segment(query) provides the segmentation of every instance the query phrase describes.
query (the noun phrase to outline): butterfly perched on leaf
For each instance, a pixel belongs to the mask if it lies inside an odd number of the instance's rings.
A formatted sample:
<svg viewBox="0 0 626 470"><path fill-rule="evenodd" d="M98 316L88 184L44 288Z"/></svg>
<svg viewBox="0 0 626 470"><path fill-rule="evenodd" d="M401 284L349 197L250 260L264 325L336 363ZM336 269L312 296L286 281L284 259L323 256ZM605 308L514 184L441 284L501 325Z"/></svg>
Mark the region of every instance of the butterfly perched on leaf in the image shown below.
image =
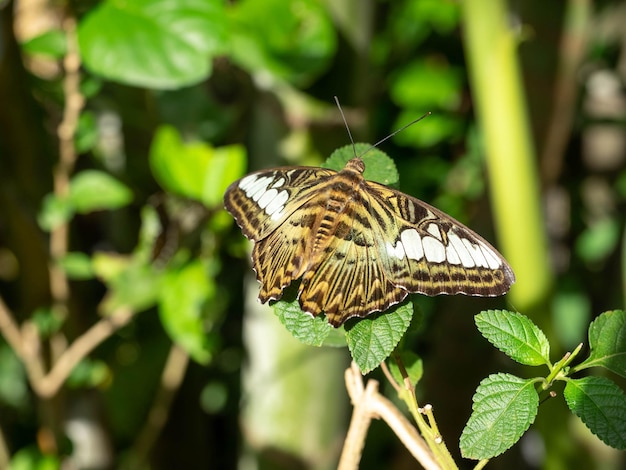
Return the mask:
<svg viewBox="0 0 626 470"><path fill-rule="evenodd" d="M300 280L297 297L302 310L316 316L324 312L330 324L337 327L352 317L364 317L375 312L382 312L401 302L412 292L431 296L442 294L462 294L478 296L497 296L505 294L516 280L513 271L504 258L483 238L448 215L420 200L379 183L364 179L365 165L362 158L353 157L340 172L324 168L293 166L276 168L254 172L231 184L224 195L225 207L235 219L245 236L254 242L252 253L253 268L261 285L259 296L261 302L280 299L285 288L295 281Z"/></svg>

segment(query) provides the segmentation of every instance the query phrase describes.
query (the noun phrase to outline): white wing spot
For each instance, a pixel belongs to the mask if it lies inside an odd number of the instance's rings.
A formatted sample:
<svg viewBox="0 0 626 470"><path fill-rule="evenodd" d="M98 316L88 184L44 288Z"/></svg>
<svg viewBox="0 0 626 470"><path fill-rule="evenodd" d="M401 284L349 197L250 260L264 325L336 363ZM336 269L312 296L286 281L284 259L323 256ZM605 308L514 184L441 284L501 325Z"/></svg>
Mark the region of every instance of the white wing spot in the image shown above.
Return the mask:
<svg viewBox="0 0 626 470"><path fill-rule="evenodd" d="M239 186L246 194L250 198L257 202L265 192L269 183L273 180L269 177L257 178L254 174L245 178L240 182Z"/></svg>
<svg viewBox="0 0 626 470"><path fill-rule="evenodd" d="M405 250L407 258L415 260L420 260L424 255L421 239L416 229L406 229L401 234L401 240Z"/></svg>
<svg viewBox="0 0 626 470"><path fill-rule="evenodd" d="M396 258L402 260L405 256L405 251L403 245L401 241L398 241L395 246L395 247L389 242L387 242L386 247L388 255Z"/></svg>
<svg viewBox="0 0 626 470"><path fill-rule="evenodd" d="M488 268L489 265L479 245L474 245L467 239L463 238L462 241L465 246L472 257L477 266Z"/></svg>
<svg viewBox="0 0 626 470"><path fill-rule="evenodd" d="M443 243L436 239L432 237L424 237L422 242L425 255L427 260L431 262L442 263L446 258L446 252Z"/></svg>
<svg viewBox="0 0 626 470"><path fill-rule="evenodd" d="M247 192L248 187L256 181L256 175L248 175L240 180L238 187L240 188L246 192Z"/></svg>
<svg viewBox="0 0 626 470"><path fill-rule="evenodd" d="M488 263L490 268L495 270L496 269L500 268L501 264L500 258L494 253L491 249L484 245L481 245L481 248L484 255Z"/></svg>
<svg viewBox="0 0 626 470"><path fill-rule="evenodd" d="M430 223L427 228L427 232L434 236L436 238L440 241L442 241L442 238L441 233L439 228L436 224L432 223Z"/></svg>
<svg viewBox="0 0 626 470"><path fill-rule="evenodd" d="M282 177L276 181L271 187L272 188L277 188L282 187L286 180Z"/></svg>
<svg viewBox="0 0 626 470"><path fill-rule="evenodd" d="M277 196L278 192L276 189L269 189L262 195L263 196L259 199L258 204L260 208L265 209L276 196Z"/></svg>
<svg viewBox="0 0 626 470"><path fill-rule="evenodd" d="M455 246L449 245L446 248L446 253L447 261L451 264L456 265L461 264L461 261L457 252L454 247Z"/></svg>
<svg viewBox="0 0 626 470"><path fill-rule="evenodd" d="M264 211L269 215L270 215L272 220L277 220L281 218L283 214L283 210L287 201L289 197L289 193L286 191L281 191L267 206Z"/></svg>
<svg viewBox="0 0 626 470"><path fill-rule="evenodd" d="M463 266L467 268L471 268L475 266L475 263L470 253L467 249L458 235L451 230L449 231L448 237L450 244L455 250Z"/></svg>

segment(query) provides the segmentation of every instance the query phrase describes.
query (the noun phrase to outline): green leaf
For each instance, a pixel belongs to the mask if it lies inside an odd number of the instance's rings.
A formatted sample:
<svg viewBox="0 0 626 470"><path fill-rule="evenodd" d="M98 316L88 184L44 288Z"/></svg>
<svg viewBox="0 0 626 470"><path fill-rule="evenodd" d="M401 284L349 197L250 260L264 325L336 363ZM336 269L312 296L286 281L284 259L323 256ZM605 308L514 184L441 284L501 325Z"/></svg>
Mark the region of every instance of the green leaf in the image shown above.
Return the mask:
<svg viewBox="0 0 626 470"><path fill-rule="evenodd" d="M99 360L95 360L88 358L83 358L72 371L67 381L67 385L71 388L77 388L96 387L111 381L112 379L112 374L110 369L104 361Z"/></svg>
<svg viewBox="0 0 626 470"><path fill-rule="evenodd" d="M397 353L405 369L412 384L415 385L420 381L423 374L423 361L418 355L411 351L399 351L388 359L388 363L389 369L396 382L402 386L404 383L404 379L397 362L394 358Z"/></svg>
<svg viewBox="0 0 626 470"><path fill-rule="evenodd" d="M283 298L272 305L275 313L288 331L297 339L305 344L313 346L322 346L334 328L331 326L323 315L319 315L315 317L301 310L300 306L297 299L297 284L292 284L284 290Z"/></svg>
<svg viewBox="0 0 626 470"><path fill-rule="evenodd" d="M214 149L209 160L205 174L204 187L202 198L202 202L209 207L222 206L224 194L229 185L244 174L247 161L245 147L238 145L231 145Z"/></svg>
<svg viewBox="0 0 626 470"><path fill-rule="evenodd" d="M364 374L369 372L375 368L391 354L410 325L413 312L413 302L407 301L383 313L373 314L361 319L351 319L345 325L347 343L353 359Z"/></svg>
<svg viewBox="0 0 626 470"><path fill-rule="evenodd" d="M209 324L205 311L210 314L208 309L215 308L212 301L217 293L215 284L203 262L197 259L179 269L170 269L164 277L159 302L159 312L161 320L166 331L173 340L188 352L193 359L202 364L207 364L212 358L212 344L208 339Z"/></svg>
<svg viewBox="0 0 626 470"><path fill-rule="evenodd" d="M589 367L599 366L604 367L623 377L626 377L626 312L619 310L604 312L595 320L591 324L589 328L589 342L591 351L589 357L577 367L578 370Z"/></svg>
<svg viewBox="0 0 626 470"><path fill-rule="evenodd" d="M626 395L615 383L605 377L586 377L579 379L568 379L564 392L564 396L571 411L579 417L588 428L606 444L617 449L626 450Z"/></svg>
<svg viewBox="0 0 626 470"><path fill-rule="evenodd" d="M390 91L391 97L395 104L403 108L436 110L437 109L456 110L460 105L462 93L462 74L460 70L453 68L443 61L425 61L421 60L412 62L398 72L392 80Z"/></svg>
<svg viewBox="0 0 626 470"><path fill-rule="evenodd" d="M9 466L10 470L59 470L61 467L61 462L56 456L50 455L45 455L41 453L37 446L33 445L28 447L22 448L15 453L11 458L10 464Z"/></svg>
<svg viewBox="0 0 626 470"><path fill-rule="evenodd" d="M199 82L207 78L211 71L211 60L215 55L225 52L228 42L229 23L222 0L143 0L137 1L109 0L103 2L82 20L78 32L79 46L84 63L91 71L108 79L131 85L162 89L176 88Z"/></svg>
<svg viewBox="0 0 626 470"><path fill-rule="evenodd" d="M215 149L202 142L184 143L178 131L170 126L161 126L156 133L150 151L150 164L155 178L164 189L192 199L199 200L209 207L214 207L222 204L223 195L228 185L238 178L243 174L246 161L245 151L242 146L234 145Z"/></svg>
<svg viewBox="0 0 626 470"><path fill-rule="evenodd" d="M66 316L60 309L48 308L39 308L32 313L32 322L36 325L41 338L48 338L61 329L65 322Z"/></svg>
<svg viewBox="0 0 626 470"><path fill-rule="evenodd" d="M354 149L351 144L344 146L334 151L321 167L340 171L345 167L346 163L356 155L361 157L365 165L364 179L377 182L389 186L397 185L399 179L399 175L397 169L393 160L383 152L376 148L372 148L371 144L361 143L356 143Z"/></svg>
<svg viewBox="0 0 626 470"><path fill-rule="evenodd" d="M231 44L231 60L250 72L268 74L301 85L308 83L329 65L336 49L336 34L335 29L325 7L317 0L294 0L287 2L280 0L243 0L235 3L230 12L233 25L233 32Z"/></svg>
<svg viewBox="0 0 626 470"><path fill-rule="evenodd" d="M481 382L473 398L473 412L461 435L460 442L461 453L463 457L477 460L495 457L513 446L534 421L537 413L539 402L538 395L534 386L534 380L527 380L508 374L500 373L489 376Z"/></svg>
<svg viewBox="0 0 626 470"><path fill-rule="evenodd" d="M85 170L75 175L70 182L70 193L69 200L78 213L87 213L99 210L111 210L123 207L131 202L133 196L131 190L126 186L115 179L108 174L97 170Z"/></svg>
<svg viewBox="0 0 626 470"><path fill-rule="evenodd" d="M417 123L405 129L394 136L393 139L397 144L410 146L418 148L431 147L444 141L452 140L463 135L464 127L464 122L459 118L453 115L439 112L433 112L433 113ZM409 108L401 113L394 124L394 128L398 129L430 110L426 108Z"/></svg>
<svg viewBox="0 0 626 470"><path fill-rule="evenodd" d="M522 314L500 310L488 310L475 316L475 322L480 332L497 348L519 363L527 365L550 365L549 354L549 343L543 332L527 317Z"/></svg>
<svg viewBox="0 0 626 470"><path fill-rule="evenodd" d="M602 260L614 252L619 240L621 227L616 219L607 218L599 221L588 227L577 239L575 245L576 252L578 256L588 263L594 263Z"/></svg>
<svg viewBox="0 0 626 470"><path fill-rule="evenodd" d="M66 37L63 31L58 29L53 29L29 39L21 44L22 50L28 54L46 56L57 59L61 58L65 55L67 47Z"/></svg>
<svg viewBox="0 0 626 470"><path fill-rule="evenodd" d="M6 408L10 407L19 413L29 409L30 405L29 398L29 389L25 369L23 364L14 351L5 341L0 346L0 401Z"/></svg>
<svg viewBox="0 0 626 470"><path fill-rule="evenodd" d="M121 262L121 266L116 264L117 270L113 269L111 278L105 280L109 290L102 304L101 308L105 314L111 314L121 307L127 307L138 312L142 311L154 306L161 291L162 275L149 264L145 264L140 260L132 259L128 262ZM99 255L98 260L94 259L94 270L100 274L105 256ZM107 257L110 262L115 257ZM114 268L110 264L109 269Z"/></svg>
<svg viewBox="0 0 626 470"><path fill-rule="evenodd" d="M84 253L80 252L69 252L61 259L58 262L67 275L69 279L76 280L84 280L93 278L94 274L91 257Z"/></svg>
<svg viewBox="0 0 626 470"><path fill-rule="evenodd" d="M62 199L51 193L46 195L43 200L41 209L37 217L38 224L44 231L50 231L62 224L68 222L74 214L74 208L68 198Z"/></svg>

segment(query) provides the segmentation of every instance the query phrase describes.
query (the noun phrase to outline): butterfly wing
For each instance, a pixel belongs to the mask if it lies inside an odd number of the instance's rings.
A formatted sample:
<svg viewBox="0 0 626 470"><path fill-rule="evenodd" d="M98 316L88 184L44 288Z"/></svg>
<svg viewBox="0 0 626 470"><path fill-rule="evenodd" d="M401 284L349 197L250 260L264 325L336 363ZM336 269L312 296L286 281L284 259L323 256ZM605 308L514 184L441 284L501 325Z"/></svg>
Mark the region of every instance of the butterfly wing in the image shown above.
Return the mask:
<svg viewBox="0 0 626 470"><path fill-rule="evenodd" d="M506 261L491 244L482 237L448 215L422 201L379 184L368 181L368 194L371 200L372 208L377 211L387 211L394 224L385 232L384 242L379 243L379 249L385 254L386 272L392 273L394 284L409 291L428 295L449 294L462 294L478 296L499 296L507 292L515 281L514 273Z"/></svg>
<svg viewBox="0 0 626 470"><path fill-rule="evenodd" d="M253 267L261 286L259 298L262 302L279 299L284 288L294 280L302 276L310 258L309 241L316 237L310 232L318 225L317 220L318 211L312 212L306 209L306 205L319 196L319 185L337 173L333 170L309 167L286 167L252 173L230 185L225 194L224 200L226 209L231 213L246 237L254 241L252 256Z"/></svg>
<svg viewBox="0 0 626 470"><path fill-rule="evenodd" d="M377 183L367 182L359 200L355 200L345 214L345 220L350 220L350 231L342 230L347 236L335 236L326 256L315 269L305 272L300 289L300 303L303 309L315 315L321 310L325 312L330 323L336 327L352 316L364 317L373 312L383 311L405 299L410 292L430 295L463 293L478 296L495 296L505 294L515 280L513 272L501 255L484 239L456 220L426 203Z"/></svg>
<svg viewBox="0 0 626 470"><path fill-rule="evenodd" d="M234 217L246 236L255 242L252 255L254 268L261 285L259 299L264 302L281 298L284 288L294 280L302 278L298 294L301 309L315 315L325 312L330 323L337 327L350 317L364 317L374 312L383 311L400 302L411 292L430 295L463 293L468 295L495 296L505 293L515 280L512 270L499 253L484 239L454 219L426 203L377 183L366 181L362 178L363 165L357 159L342 172L308 167L287 167L253 173L232 184L225 193L225 206Z"/></svg>
<svg viewBox="0 0 626 470"><path fill-rule="evenodd" d="M316 186L319 182L337 173L332 170L310 167L283 167L251 173L230 185L225 192L224 200L225 208L234 218L246 237L256 242L266 237L283 224L288 217L308 200L315 195Z"/></svg>

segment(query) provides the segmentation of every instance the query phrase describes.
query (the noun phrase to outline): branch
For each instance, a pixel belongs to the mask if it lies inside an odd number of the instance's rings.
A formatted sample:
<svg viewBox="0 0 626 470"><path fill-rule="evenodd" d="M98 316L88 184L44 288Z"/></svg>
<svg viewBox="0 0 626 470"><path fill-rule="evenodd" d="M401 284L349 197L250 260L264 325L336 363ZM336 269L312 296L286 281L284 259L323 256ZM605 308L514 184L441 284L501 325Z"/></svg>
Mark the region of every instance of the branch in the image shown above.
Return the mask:
<svg viewBox="0 0 626 470"><path fill-rule="evenodd" d="M178 345L173 344L170 350L161 378L161 386L154 401L145 424L137 438L134 447L134 454L132 457L132 467L141 468L145 466L149 454L167 421L172 402L184 378L189 361L189 354Z"/></svg>
<svg viewBox="0 0 626 470"><path fill-rule="evenodd" d="M118 311L100 320L84 333L73 341L69 347L65 350L54 364L49 373L39 381L32 383L34 389L40 397L50 397L56 394L76 365L82 360L99 345L116 331L130 322L134 315L134 312L126 308L120 308Z"/></svg>
<svg viewBox="0 0 626 470"><path fill-rule="evenodd" d="M351 366L345 373L346 387L354 407L352 418L338 467L341 470L348 470L357 469L359 463L367 432L372 418L380 418L384 420L419 463L428 470L437 470L441 468L436 461L426 443L414 427L392 403L378 392L378 382L370 379L365 387L363 383L363 379L357 365L353 362Z"/></svg>

